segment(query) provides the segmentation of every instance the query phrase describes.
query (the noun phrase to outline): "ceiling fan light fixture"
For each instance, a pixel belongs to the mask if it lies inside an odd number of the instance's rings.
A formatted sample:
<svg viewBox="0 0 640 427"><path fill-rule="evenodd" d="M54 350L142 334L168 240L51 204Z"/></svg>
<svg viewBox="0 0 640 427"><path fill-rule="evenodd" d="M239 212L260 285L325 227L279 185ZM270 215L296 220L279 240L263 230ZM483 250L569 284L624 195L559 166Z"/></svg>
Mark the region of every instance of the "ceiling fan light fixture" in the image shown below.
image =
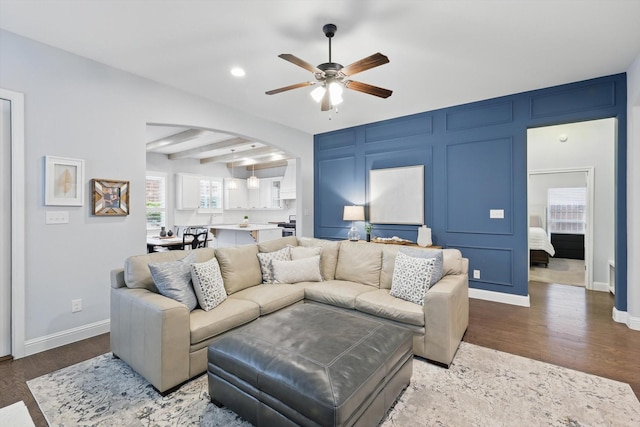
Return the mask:
<svg viewBox="0 0 640 427"><path fill-rule="evenodd" d="M320 103L325 94L326 90L323 86L319 86L316 88L310 93L315 102Z"/></svg>
<svg viewBox="0 0 640 427"><path fill-rule="evenodd" d="M343 95L343 87L340 83L333 81L335 82L330 83L329 88L331 102L332 106L336 106L343 102L342 93Z"/></svg>

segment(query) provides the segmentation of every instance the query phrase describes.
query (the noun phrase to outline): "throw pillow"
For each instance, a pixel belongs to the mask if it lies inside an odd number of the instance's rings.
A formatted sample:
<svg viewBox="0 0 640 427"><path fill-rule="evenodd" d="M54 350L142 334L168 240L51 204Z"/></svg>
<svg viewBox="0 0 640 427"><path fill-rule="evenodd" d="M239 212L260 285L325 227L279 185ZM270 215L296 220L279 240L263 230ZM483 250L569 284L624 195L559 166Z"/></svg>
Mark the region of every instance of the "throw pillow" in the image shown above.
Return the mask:
<svg viewBox="0 0 640 427"><path fill-rule="evenodd" d="M431 277L429 285L430 287L436 284L443 276L443 251L440 249L421 249L415 248L403 247L398 251L413 257L422 258L431 258L435 259L434 269Z"/></svg>
<svg viewBox="0 0 640 427"><path fill-rule="evenodd" d="M296 260L286 261L273 260L272 263L274 283L287 283L291 284L301 282L317 282L322 281L322 276L320 270L320 255Z"/></svg>
<svg viewBox="0 0 640 427"><path fill-rule="evenodd" d="M279 250L271 252L258 253L257 255L259 260L262 274L263 283L268 284L273 283L272 264L273 260L287 261L291 260L290 247L286 247Z"/></svg>
<svg viewBox="0 0 640 427"><path fill-rule="evenodd" d="M424 298L429 287L430 279L434 268L435 262L435 258L422 258L412 257L401 252L398 252L395 262L390 295L395 297L421 305L424 305Z"/></svg>
<svg viewBox="0 0 640 427"><path fill-rule="evenodd" d="M195 263L191 264L191 276L193 283L193 287L200 307L205 311L209 311L217 306L227 298L226 290L225 290L219 264L215 257L210 260L202 263Z"/></svg>
<svg viewBox="0 0 640 427"><path fill-rule="evenodd" d="M196 260L196 256L192 251L185 257L175 262L153 263L149 263L149 268L155 284L161 294L165 296L173 299L187 306L191 312L197 305L197 300L191 285L191 264Z"/></svg>
<svg viewBox="0 0 640 427"><path fill-rule="evenodd" d="M294 247L290 247L291 255L291 259L294 260L312 257L315 256L321 256L322 252L322 247L306 247L298 246Z"/></svg>

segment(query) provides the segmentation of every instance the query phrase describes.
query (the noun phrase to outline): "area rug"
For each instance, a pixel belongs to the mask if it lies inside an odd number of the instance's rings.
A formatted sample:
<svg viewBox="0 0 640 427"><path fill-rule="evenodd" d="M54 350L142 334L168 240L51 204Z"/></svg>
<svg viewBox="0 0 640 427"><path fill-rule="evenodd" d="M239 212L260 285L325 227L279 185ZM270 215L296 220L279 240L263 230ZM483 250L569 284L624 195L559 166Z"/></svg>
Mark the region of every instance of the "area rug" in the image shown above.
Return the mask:
<svg viewBox="0 0 640 427"><path fill-rule="evenodd" d="M511 426L515 425L538 426L640 426L640 404L628 384L473 345L463 342L450 369L445 369L415 358L411 383L382 422L381 426ZM27 382L49 424L55 426L244 426L250 425L229 410L217 407L209 402L206 374L185 384L176 391L163 398L141 377L120 360L106 354Z"/></svg>

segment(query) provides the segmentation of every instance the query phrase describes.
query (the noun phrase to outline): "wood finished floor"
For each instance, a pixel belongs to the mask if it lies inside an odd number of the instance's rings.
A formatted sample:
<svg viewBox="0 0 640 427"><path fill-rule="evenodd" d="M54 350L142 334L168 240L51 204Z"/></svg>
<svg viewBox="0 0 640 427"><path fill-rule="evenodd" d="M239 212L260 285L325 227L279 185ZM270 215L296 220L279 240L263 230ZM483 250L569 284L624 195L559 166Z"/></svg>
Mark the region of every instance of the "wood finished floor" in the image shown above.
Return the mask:
<svg viewBox="0 0 640 427"><path fill-rule="evenodd" d="M640 332L631 330L624 325L613 322L611 318L614 297L607 293L587 291L583 288L572 286L530 282L531 307L527 308L474 299L470 299L470 322L464 341L486 347L629 383L640 401ZM25 401L36 426L48 426L26 384L28 380L99 355L109 351L109 334L104 334L96 337L17 360L0 362L0 408L21 400Z"/></svg>

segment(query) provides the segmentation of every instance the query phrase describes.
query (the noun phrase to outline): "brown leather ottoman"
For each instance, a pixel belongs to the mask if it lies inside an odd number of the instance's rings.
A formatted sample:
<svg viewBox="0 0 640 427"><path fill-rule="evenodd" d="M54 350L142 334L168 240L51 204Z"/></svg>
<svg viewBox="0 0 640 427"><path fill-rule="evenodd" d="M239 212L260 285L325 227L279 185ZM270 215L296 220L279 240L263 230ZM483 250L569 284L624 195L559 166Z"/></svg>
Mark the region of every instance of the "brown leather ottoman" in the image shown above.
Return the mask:
<svg viewBox="0 0 640 427"><path fill-rule="evenodd" d="M312 304L300 304L261 318L248 325L228 334L208 347L208 387L212 402L228 407L246 420L258 426L298 425L309 426L374 426L378 424L399 395L409 383L412 372L412 333L405 329L324 306Z"/></svg>

